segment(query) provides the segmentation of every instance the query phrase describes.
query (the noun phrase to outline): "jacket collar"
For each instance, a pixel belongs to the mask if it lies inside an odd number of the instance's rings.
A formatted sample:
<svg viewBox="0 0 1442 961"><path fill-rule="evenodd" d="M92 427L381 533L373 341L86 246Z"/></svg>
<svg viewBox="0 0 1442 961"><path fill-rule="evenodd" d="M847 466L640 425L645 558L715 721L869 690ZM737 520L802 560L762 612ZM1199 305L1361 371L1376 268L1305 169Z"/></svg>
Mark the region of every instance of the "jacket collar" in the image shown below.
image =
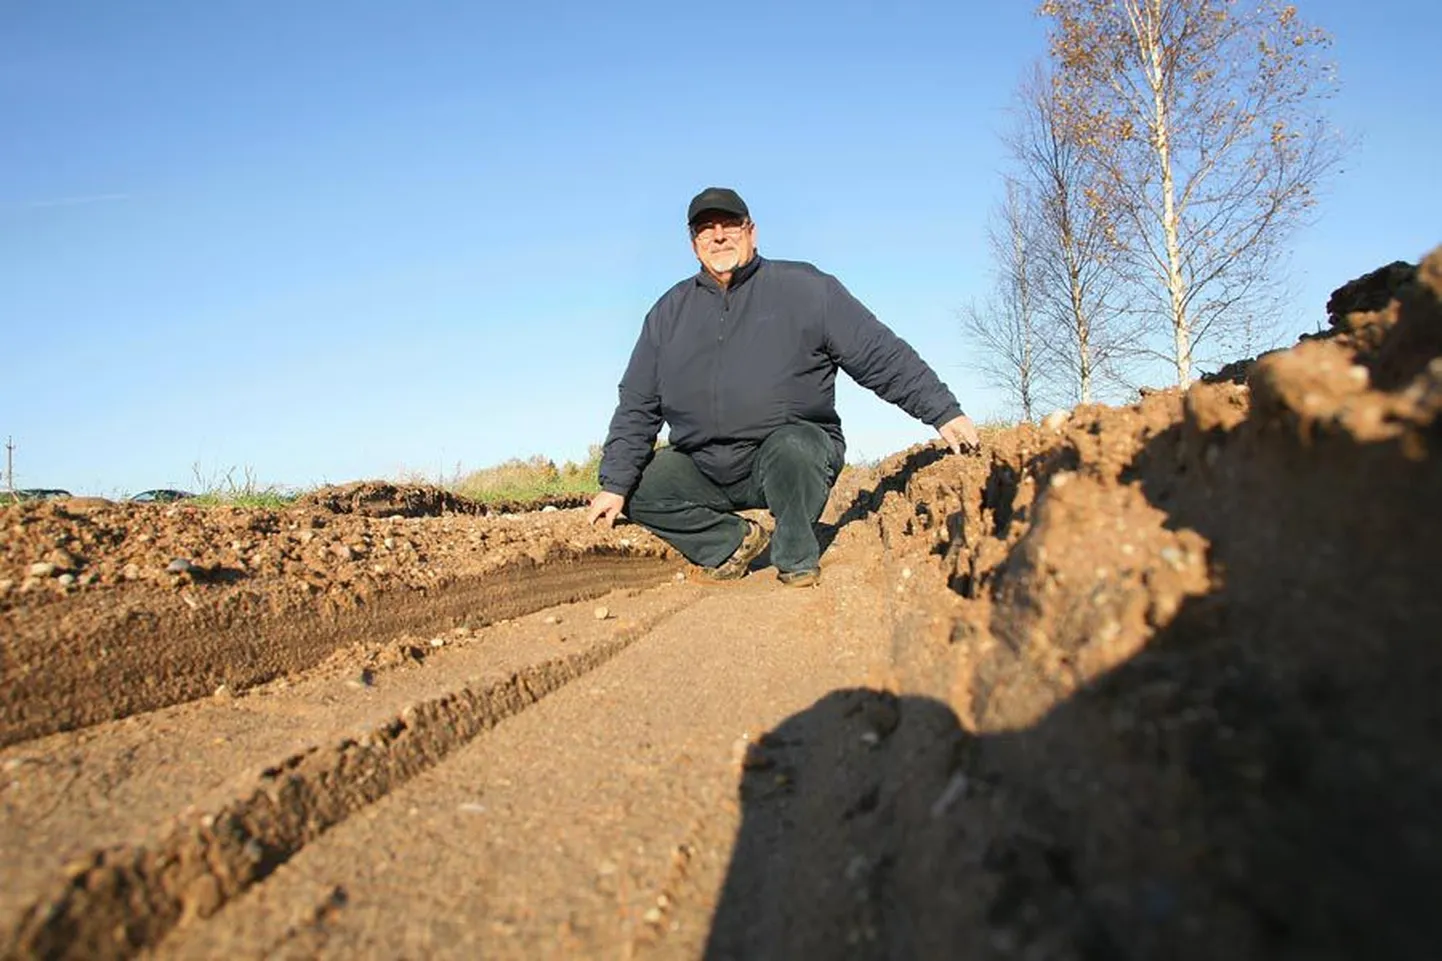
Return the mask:
<svg viewBox="0 0 1442 961"><path fill-rule="evenodd" d="M764 258L757 252L746 264L742 265L732 272L732 278L726 290L734 291L748 281L760 268L764 262ZM697 271L696 280L698 285L714 291L721 292L720 284L703 268Z"/></svg>

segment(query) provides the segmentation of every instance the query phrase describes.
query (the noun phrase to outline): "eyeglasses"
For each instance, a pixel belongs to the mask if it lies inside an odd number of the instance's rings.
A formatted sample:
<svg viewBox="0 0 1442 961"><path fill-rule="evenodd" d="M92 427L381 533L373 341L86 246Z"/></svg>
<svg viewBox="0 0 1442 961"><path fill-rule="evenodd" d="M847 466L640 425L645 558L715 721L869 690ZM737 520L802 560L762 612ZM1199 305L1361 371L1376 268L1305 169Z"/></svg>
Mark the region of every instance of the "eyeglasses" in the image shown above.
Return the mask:
<svg viewBox="0 0 1442 961"><path fill-rule="evenodd" d="M750 221L745 219L739 220L729 218L704 221L691 225L690 232L693 238L698 237L714 228L722 232L725 236L734 237L741 235L750 225Z"/></svg>

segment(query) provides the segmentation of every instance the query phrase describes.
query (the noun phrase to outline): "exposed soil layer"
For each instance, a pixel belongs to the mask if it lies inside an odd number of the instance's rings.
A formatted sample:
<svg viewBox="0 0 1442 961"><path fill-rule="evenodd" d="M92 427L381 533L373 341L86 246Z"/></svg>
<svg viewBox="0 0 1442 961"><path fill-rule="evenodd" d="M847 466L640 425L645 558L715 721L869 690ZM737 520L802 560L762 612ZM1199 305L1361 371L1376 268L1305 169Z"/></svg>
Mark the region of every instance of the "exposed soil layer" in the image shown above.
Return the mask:
<svg viewBox="0 0 1442 961"><path fill-rule="evenodd" d="M1 516L0 838L11 870L0 888L0 943L11 957L524 957L1431 958L1442 941L1442 766L1438 765L1442 540L1442 253L1405 276L1394 267L1338 291L1330 334L1258 359L1240 377L1150 394L1129 408L1079 407L1056 430L1024 426L990 436L983 454L958 458L924 446L842 479L825 516L824 581L814 590L786 589L764 568L736 585L710 584L637 527L589 530L578 510L489 517L448 505L438 491L360 488L280 512L51 503L7 508Z"/></svg>
<svg viewBox="0 0 1442 961"><path fill-rule="evenodd" d="M6 683L0 691L0 745L209 695L223 684L234 691L308 667L354 640L486 623L615 589L660 582L679 565L655 538L587 528L578 510L510 516L372 517L297 506L284 511L108 504L87 507L57 502L7 507L0 518L8 533L0 544L0 618Z"/></svg>
<svg viewBox="0 0 1442 961"><path fill-rule="evenodd" d="M560 509L584 506L590 501L586 495L549 495L524 503L513 501L478 502L432 486L420 485L400 485L386 482L366 481L327 487L304 495L296 501L299 508L313 507L341 514L351 513L374 517L401 516L405 517L440 516L447 514L492 515L538 510L550 507Z"/></svg>

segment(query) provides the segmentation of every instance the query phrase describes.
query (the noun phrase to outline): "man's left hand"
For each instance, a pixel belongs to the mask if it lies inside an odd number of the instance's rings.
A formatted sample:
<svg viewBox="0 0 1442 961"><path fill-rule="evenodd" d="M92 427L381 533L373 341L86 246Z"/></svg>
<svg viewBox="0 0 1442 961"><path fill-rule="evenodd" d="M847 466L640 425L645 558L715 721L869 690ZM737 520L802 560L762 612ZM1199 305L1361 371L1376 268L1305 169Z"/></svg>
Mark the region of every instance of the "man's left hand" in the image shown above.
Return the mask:
<svg viewBox="0 0 1442 961"><path fill-rule="evenodd" d="M954 454L980 450L980 439L977 429L969 417L963 414L949 421L937 428L939 434Z"/></svg>

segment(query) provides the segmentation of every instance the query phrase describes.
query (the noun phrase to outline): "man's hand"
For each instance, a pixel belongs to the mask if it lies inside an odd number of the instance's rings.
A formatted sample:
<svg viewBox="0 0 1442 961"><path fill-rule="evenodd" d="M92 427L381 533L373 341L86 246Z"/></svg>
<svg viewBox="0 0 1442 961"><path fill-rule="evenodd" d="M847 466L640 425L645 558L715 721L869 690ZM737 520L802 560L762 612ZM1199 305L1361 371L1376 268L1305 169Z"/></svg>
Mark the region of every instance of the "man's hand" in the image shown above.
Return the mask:
<svg viewBox="0 0 1442 961"><path fill-rule="evenodd" d="M612 527L624 507L625 498L621 495L605 491L601 491L594 496L591 501L588 516L588 523L593 525L599 520L604 521L605 527Z"/></svg>
<svg viewBox="0 0 1442 961"><path fill-rule="evenodd" d="M960 415L937 428L939 434L954 454L960 454L964 452L976 451L980 449L980 439L976 427L967 415Z"/></svg>

